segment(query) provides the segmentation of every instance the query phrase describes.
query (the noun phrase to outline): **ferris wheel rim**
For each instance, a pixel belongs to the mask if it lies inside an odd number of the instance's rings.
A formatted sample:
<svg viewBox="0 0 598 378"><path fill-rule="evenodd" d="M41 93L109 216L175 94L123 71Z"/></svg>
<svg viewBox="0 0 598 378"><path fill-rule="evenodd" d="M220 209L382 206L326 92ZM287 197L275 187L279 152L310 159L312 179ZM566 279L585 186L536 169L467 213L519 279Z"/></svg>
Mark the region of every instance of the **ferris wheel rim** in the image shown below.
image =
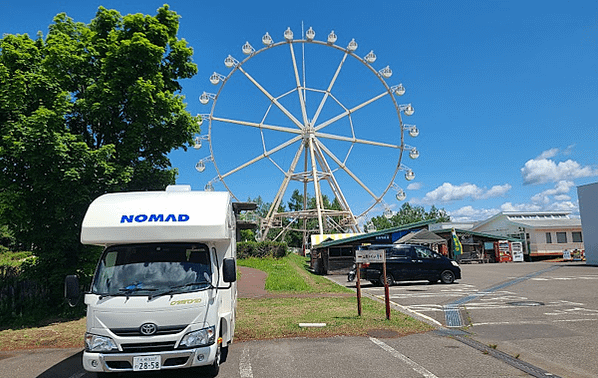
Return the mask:
<svg viewBox="0 0 598 378"><path fill-rule="evenodd" d="M219 182L223 184L226 189L234 199L239 200L225 179L230 175L230 171L222 173L218 166L213 144L212 129L214 120L218 120L219 117L214 117L217 101L228 81L237 71L242 71L243 65L255 57L265 52L274 48L286 45L291 45L292 50L294 45L299 45L312 44L331 47L342 52L347 56L350 56L361 63L373 73L384 88L384 95L389 95L393 103L394 109L399 121L400 133L400 138L399 153L397 163L388 183L379 195L374 195L370 194L374 201L371 205L366 205L366 209L353 217L360 218L366 215L375 207L382 202L389 190L396 185L395 180L399 171L405 168L402 164L403 157L403 153L406 147L404 137L404 124L402 119L401 110L396 98L393 94L393 88L389 86L382 74L377 70L366 60L347 48L331 43L320 41L313 39L298 39L294 40L286 40L272 43L257 50L255 50L242 60L235 62L230 71L223 79L213 100L209 115L209 139L210 157L216 171L217 175L211 182ZM262 154L260 158L254 158L251 164L244 163L239 166L248 166L267 157L266 154ZM284 143L294 140L291 144L288 144L285 148L301 140L296 137L290 139ZM299 126L298 133L304 126L299 122L295 125ZM318 90L304 86L300 89L307 90ZM320 90L325 93L331 93L329 89L325 90ZM295 88L289 92L300 90ZM351 177L355 181L360 185L360 182ZM341 169L336 167L335 171ZM237 170L237 166L232 170Z"/></svg>

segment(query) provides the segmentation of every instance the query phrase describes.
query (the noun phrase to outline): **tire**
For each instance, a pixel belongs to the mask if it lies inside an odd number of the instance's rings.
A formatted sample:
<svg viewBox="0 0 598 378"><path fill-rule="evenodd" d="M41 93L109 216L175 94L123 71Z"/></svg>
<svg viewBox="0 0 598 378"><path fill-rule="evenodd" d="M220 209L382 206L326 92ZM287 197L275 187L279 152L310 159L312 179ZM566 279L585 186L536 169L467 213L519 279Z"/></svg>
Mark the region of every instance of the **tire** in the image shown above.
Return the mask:
<svg viewBox="0 0 598 378"><path fill-rule="evenodd" d="M440 276L440 279L443 284L452 284L455 280L455 275L452 271L448 270L446 270L442 272Z"/></svg>
<svg viewBox="0 0 598 378"><path fill-rule="evenodd" d="M220 344L219 343L216 352L216 357L212 365L206 366L204 369L205 375L209 377L215 377L218 375L221 361L222 353L222 348Z"/></svg>
<svg viewBox="0 0 598 378"><path fill-rule="evenodd" d="M393 278L392 274L387 272L386 276L386 280L388 284L388 286L393 286L395 283L394 276ZM380 281L383 286L384 284L384 277L383 273L380 277Z"/></svg>

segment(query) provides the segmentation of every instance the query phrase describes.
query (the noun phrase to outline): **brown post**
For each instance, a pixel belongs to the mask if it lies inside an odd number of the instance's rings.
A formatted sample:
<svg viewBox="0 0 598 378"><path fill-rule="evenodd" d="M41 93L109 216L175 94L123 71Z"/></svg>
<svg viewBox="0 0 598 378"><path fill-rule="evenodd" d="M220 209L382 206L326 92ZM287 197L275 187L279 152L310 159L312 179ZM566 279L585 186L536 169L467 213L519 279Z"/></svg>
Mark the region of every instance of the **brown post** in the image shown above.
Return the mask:
<svg viewBox="0 0 598 378"><path fill-rule="evenodd" d="M389 292L389 288L386 273L386 259L384 259L383 264L383 271L384 283L385 295L386 315L386 319L390 321L390 309Z"/></svg>
<svg viewBox="0 0 598 378"><path fill-rule="evenodd" d="M360 274L361 263L357 263L356 266L356 280L357 296L358 312L358 316L362 316L361 295Z"/></svg>

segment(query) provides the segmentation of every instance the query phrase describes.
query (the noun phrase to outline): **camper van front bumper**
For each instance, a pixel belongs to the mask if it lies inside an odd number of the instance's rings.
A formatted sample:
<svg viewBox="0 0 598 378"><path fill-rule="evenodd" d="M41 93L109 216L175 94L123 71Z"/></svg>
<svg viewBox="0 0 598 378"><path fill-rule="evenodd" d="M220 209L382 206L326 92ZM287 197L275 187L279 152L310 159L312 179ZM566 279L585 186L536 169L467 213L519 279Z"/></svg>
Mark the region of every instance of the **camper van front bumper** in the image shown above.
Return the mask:
<svg viewBox="0 0 598 378"><path fill-rule="evenodd" d="M86 371L95 372L129 372L143 370L161 370L185 368L207 365L212 363L216 356L217 344L212 344L214 345L183 350L142 353L103 353L83 352L83 366ZM154 363L146 366L135 366L135 362L141 358ZM159 365L154 362L159 361Z"/></svg>

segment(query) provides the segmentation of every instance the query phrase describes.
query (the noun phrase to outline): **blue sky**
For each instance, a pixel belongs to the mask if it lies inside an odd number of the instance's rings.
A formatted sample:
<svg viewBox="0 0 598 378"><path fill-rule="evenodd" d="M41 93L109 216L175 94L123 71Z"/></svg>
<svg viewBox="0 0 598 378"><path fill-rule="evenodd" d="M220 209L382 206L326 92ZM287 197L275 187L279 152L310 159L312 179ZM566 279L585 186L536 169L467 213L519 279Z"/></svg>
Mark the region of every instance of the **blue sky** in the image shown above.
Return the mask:
<svg viewBox="0 0 598 378"><path fill-rule="evenodd" d="M208 81L213 71L225 76L231 71L222 63L229 54L241 62L245 57L240 49L247 40L256 49L262 48L261 38L267 31L276 42L283 41L283 33L289 26L297 37L311 26L316 32L316 40L324 40L332 29L338 35L337 45L344 47L354 38L358 44L357 55L363 57L372 49L378 58L372 65L377 70L389 65L394 75L385 81L391 86L401 83L407 88L404 96L396 97L398 104L412 104L416 111L412 117L403 116L404 123L417 125L421 133L417 138L405 137L405 143L418 148L421 157L412 161L405 152L401 162L415 172L415 181L406 181L401 170L393 182L406 191L409 203L444 208L455 221L482 220L502 210L567 210L578 216L577 186L598 181L598 3L594 1L555 2L497 1L341 1L282 2L274 1L168 1L169 6L181 16L179 34L194 50L199 74L181 84L191 114L210 114L212 103L202 106L197 99L202 92L217 93L219 88ZM89 23L100 5L123 13L153 14L165 1L58 1L0 0L0 33L45 33L55 14L65 12L76 21ZM261 154L295 135L271 131L264 134L265 143L255 128L214 123L212 136L215 164L224 173ZM284 120L275 109L266 115L268 99L238 71L229 78L219 97L213 112L220 117L258 123L283 124ZM298 149L298 143L256 163L224 179L239 200L260 197L271 202L283 181L280 168L286 171ZM389 184L398 158L397 149L357 145L351 149L346 164L372 191L379 192ZM278 96L293 89L294 77L289 47L278 46L253 57L242 66L271 94ZM355 137L394 144L400 141L396 113L388 96L354 113L353 118ZM383 88L377 78L355 59L348 59L332 92L348 108L364 102ZM304 51L298 46L294 50L301 74L310 88L326 89L342 55L331 47L308 45ZM176 151L171 154L172 164L181 171L177 182L199 190L218 175L212 161L202 174L193 169L196 162L211 155L207 143L200 150ZM339 168L334 173L353 211L358 214L371 205L373 198ZM342 161L351 144L321 139ZM348 118L322 131L345 136L351 131ZM312 115L322 95L318 91L307 92L308 107ZM320 116L327 120L341 111L331 100ZM382 203L395 211L399 206L391 188ZM291 110L298 110L296 93L280 100ZM377 206L363 218L379 215L384 206ZM201 135L209 134L206 121ZM226 189L217 181L215 190Z"/></svg>

